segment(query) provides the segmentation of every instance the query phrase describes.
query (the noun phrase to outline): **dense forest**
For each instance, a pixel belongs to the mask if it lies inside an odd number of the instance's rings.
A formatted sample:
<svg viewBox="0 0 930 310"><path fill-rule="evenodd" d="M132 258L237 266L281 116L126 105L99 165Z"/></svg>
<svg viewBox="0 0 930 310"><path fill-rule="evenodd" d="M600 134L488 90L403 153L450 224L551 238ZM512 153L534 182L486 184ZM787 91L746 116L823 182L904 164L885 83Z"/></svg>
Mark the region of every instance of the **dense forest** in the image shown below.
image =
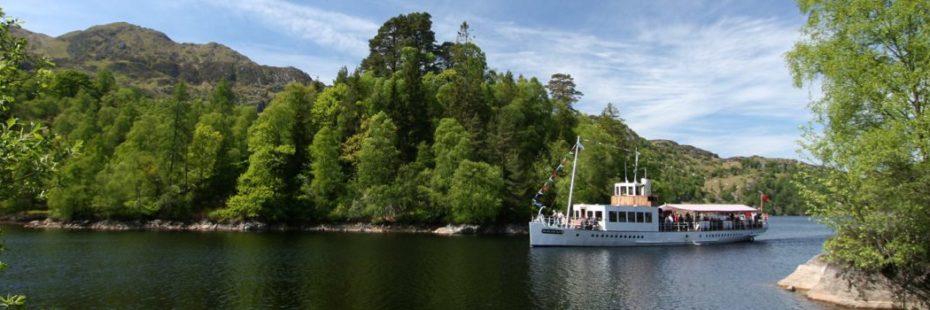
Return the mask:
<svg viewBox="0 0 930 310"><path fill-rule="evenodd" d="M219 79L208 91L193 88L180 78L169 94L153 93L125 81L126 77L103 66L93 73L77 68L53 67L49 74L26 74L44 66L40 57L26 59L17 67L28 79L12 91L16 102L0 115L43 124L58 148L71 150L53 170L37 180L42 184L1 198L4 213L24 212L43 213L58 220L141 219L295 222L448 223L488 223L525 222L536 210L530 201L556 165L568 155L577 135L585 146L580 156L574 201L608 202L612 184L632 173L635 152L640 152L640 172L655 180L655 193L661 202L738 202L756 206L760 193L771 195L776 213L801 213L791 175L809 166L788 160L772 160L758 157L721 159L714 154L695 152L671 142L644 140L625 125L618 108L610 103L598 116L579 113L574 106L582 96L569 73L556 73L547 81L491 69L481 48L475 42L466 23L462 23L456 41L437 43L428 13L412 13L388 19L370 41L370 53L355 70L342 69L330 86L317 81L293 82L274 94L269 102L244 101L233 80ZM564 204L565 177L542 199L547 206Z"/></svg>

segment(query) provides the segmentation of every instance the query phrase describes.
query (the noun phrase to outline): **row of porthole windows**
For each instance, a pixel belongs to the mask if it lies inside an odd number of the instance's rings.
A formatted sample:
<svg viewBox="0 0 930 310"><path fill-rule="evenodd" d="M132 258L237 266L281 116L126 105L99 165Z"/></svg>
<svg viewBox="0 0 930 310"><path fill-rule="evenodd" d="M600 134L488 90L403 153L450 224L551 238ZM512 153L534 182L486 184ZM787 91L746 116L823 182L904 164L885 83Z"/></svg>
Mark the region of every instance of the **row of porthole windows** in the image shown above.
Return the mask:
<svg viewBox="0 0 930 310"><path fill-rule="evenodd" d="M626 235L606 234L592 234L589 236L596 238L609 238L630 239L641 239L645 237L641 235ZM576 237L580 236L576 233Z"/></svg>
<svg viewBox="0 0 930 310"><path fill-rule="evenodd" d="M710 238L728 237L743 236L742 234L708 234L707 237ZM702 237L704 236L699 236Z"/></svg>

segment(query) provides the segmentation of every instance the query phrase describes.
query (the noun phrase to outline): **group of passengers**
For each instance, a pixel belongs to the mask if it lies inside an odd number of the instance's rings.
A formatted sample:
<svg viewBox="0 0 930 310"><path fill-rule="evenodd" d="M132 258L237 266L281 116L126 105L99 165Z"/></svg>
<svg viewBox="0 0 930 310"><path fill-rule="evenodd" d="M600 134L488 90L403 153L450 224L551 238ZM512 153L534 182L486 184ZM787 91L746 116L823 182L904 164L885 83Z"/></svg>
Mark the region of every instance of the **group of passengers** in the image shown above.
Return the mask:
<svg viewBox="0 0 930 310"><path fill-rule="evenodd" d="M720 230L739 229L760 228L762 224L762 216L757 212L748 212L741 214L730 213L715 215L700 214L696 216L691 212L687 212L682 216L676 211L664 211L663 214L664 221L659 224L660 231L680 231L703 230Z"/></svg>

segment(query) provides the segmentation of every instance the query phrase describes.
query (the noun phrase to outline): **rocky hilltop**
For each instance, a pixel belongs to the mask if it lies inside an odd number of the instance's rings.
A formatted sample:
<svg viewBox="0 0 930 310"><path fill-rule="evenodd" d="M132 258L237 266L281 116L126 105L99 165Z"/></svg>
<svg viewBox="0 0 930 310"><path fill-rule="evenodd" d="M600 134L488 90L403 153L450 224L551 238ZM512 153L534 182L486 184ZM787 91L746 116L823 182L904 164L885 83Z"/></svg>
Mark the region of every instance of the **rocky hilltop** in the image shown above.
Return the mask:
<svg viewBox="0 0 930 310"><path fill-rule="evenodd" d="M169 93L177 81L183 81L195 89L207 90L224 78L230 82L243 103L254 103L268 100L274 92L281 90L283 86L291 82L310 83L311 79L309 75L293 67L273 67L256 64L247 57L226 46L217 43L197 44L175 42L162 32L122 22L95 26L82 31L76 31L54 37L20 28L14 29L14 34L29 39L29 53L46 56L54 62L58 68L74 69L92 73L104 69L114 72L119 83L162 94Z"/></svg>

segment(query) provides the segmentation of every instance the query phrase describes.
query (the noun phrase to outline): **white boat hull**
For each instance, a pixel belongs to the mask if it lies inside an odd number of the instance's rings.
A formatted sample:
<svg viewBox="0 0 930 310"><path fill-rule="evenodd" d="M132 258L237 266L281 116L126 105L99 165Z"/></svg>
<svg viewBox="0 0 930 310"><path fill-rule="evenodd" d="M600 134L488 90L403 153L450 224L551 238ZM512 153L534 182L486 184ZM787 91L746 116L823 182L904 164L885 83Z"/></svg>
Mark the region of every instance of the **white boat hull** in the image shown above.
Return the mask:
<svg viewBox="0 0 930 310"><path fill-rule="evenodd" d="M617 231L589 230L566 228L559 228L537 221L529 222L530 242L531 247L606 247L639 246L680 245L698 245L750 241L767 230L767 227L754 229L676 232L660 231Z"/></svg>

